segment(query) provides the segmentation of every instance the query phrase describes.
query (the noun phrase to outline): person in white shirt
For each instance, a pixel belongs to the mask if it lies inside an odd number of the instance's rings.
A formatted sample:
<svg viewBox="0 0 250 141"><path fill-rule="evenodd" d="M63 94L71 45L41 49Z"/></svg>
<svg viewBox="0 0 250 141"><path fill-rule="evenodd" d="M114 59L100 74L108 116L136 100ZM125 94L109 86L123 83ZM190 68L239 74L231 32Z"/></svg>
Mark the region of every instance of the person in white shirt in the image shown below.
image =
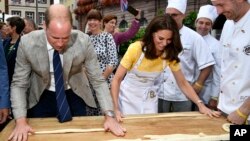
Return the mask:
<svg viewBox="0 0 250 141"><path fill-rule="evenodd" d="M183 51L179 55L181 62L180 64L186 79L193 87L197 94L202 90L202 86L206 79L209 75L212 70L212 67L215 63L214 59L212 55L203 38L197 33L191 29L183 25L183 19L185 18L185 14L187 2L187 0L168 0L168 5L166 9L166 14L171 15L176 22L178 26L180 34L182 46L183 46ZM191 111L192 103L183 93L179 88L170 70L167 67L164 71L164 83L162 84L159 96L158 111L159 113L172 111L175 112L187 111ZM196 80L195 74L197 70L200 70L200 74Z"/></svg>
<svg viewBox="0 0 250 141"><path fill-rule="evenodd" d="M217 102L220 90L220 68L221 54L220 50L222 47L219 41L212 36L209 32L211 31L213 24L215 20L218 16L217 11L215 7L211 5L205 5L200 7L195 24L197 33L199 33L203 38L206 42L211 51L216 63L213 67L212 73L209 76L205 82L203 87L199 95L206 105L212 109L216 110L217 108Z"/></svg>
<svg viewBox="0 0 250 141"><path fill-rule="evenodd" d="M218 109L219 109L227 116L227 120L235 124L243 124L246 122L250 123L250 81L249 77L250 67L250 13L250 1L244 0L212 0L213 5L217 8L218 14L224 14L227 20L223 28L220 40L223 46L222 50L221 73L221 87L218 105Z"/></svg>

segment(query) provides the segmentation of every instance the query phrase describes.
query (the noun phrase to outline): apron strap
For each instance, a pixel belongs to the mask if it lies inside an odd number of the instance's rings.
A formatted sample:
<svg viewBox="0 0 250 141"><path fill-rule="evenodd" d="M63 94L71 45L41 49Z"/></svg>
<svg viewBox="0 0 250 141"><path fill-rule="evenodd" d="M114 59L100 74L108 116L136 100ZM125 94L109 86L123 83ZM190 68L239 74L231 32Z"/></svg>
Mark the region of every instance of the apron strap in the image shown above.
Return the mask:
<svg viewBox="0 0 250 141"><path fill-rule="evenodd" d="M166 65L167 63L166 64L167 61L168 60L163 60L163 72L166 67Z"/></svg>
<svg viewBox="0 0 250 141"><path fill-rule="evenodd" d="M145 55L144 56L144 52L142 52L138 60L134 66L133 68L137 69L140 64L141 64L142 60L143 59ZM163 60L163 72L166 67L167 65L167 62L166 64L167 60Z"/></svg>
<svg viewBox="0 0 250 141"><path fill-rule="evenodd" d="M144 57L144 52L142 52L139 59L138 60L135 65L134 68L137 69L140 64L141 64L142 60Z"/></svg>

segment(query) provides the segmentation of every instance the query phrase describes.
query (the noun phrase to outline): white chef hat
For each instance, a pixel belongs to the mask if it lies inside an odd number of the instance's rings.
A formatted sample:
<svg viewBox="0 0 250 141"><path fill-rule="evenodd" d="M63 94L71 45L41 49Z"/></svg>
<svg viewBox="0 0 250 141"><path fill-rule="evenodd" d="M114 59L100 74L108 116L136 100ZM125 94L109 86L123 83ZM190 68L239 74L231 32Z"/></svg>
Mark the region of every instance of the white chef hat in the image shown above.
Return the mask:
<svg viewBox="0 0 250 141"><path fill-rule="evenodd" d="M213 24L214 21L218 16L217 12L216 7L215 7L211 5L203 5L205 6L201 6L199 10L199 12L197 16L197 19L196 20L200 18L207 18L211 20Z"/></svg>
<svg viewBox="0 0 250 141"><path fill-rule="evenodd" d="M168 0L168 4L167 8L174 8L178 10L182 13L185 14L187 5L187 0Z"/></svg>

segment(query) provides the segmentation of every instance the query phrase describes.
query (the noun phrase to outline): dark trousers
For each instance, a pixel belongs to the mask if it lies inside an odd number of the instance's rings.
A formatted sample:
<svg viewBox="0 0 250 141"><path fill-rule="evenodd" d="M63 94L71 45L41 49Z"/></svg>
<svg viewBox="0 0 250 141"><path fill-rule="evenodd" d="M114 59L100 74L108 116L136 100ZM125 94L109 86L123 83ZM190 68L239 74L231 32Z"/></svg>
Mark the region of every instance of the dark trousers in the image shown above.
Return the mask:
<svg viewBox="0 0 250 141"><path fill-rule="evenodd" d="M161 99L158 99L158 113L174 112L182 112L191 111L191 106L192 104L190 100L186 101L169 101Z"/></svg>
<svg viewBox="0 0 250 141"><path fill-rule="evenodd" d="M41 96L39 101L35 106L28 110L27 115L28 118L37 117L35 118L42 117L56 117L57 115L57 108L56 97L56 93L51 91L45 90ZM83 99L78 96L70 89L65 91L67 100L68 101L72 116L86 116L86 105Z"/></svg>

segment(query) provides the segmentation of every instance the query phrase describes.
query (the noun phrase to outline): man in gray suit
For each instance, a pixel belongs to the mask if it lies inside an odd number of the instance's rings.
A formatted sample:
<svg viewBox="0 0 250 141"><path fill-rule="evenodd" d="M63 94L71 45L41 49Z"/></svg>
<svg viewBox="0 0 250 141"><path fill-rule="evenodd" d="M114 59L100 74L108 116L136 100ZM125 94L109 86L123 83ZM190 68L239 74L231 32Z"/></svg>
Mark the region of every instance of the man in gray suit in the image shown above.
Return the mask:
<svg viewBox="0 0 250 141"><path fill-rule="evenodd" d="M44 30L35 31L22 37L18 48L15 70L11 87L11 99L14 117L16 121L16 125L14 130L8 140L27 140L27 134L34 131L27 122L26 116L31 117L49 117L57 115L55 95L55 85L53 66L52 60L54 51L58 51L63 65L63 76L65 91L69 107L73 116L77 116L86 114L85 107L87 105L95 107L95 102L89 87L89 81L93 86L100 104L105 116L104 128L111 131L118 136L124 136L125 131L113 117L113 106L109 90L105 80L102 75L94 49L88 36L80 31L72 30L72 19L71 14L68 8L60 4L56 4L49 7L45 14L45 26ZM86 73L82 72L86 69Z"/></svg>

